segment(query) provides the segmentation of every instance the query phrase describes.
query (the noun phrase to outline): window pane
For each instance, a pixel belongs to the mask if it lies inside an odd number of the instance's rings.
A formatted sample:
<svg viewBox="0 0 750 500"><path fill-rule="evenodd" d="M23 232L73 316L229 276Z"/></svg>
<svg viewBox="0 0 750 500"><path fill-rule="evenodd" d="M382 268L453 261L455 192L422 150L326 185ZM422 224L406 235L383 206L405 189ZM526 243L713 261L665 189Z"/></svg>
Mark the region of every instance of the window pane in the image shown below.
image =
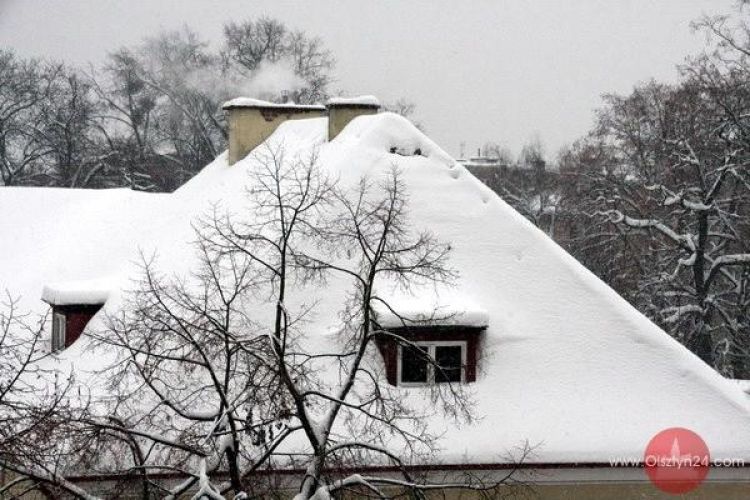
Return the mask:
<svg viewBox="0 0 750 500"><path fill-rule="evenodd" d="M51 346L53 351L57 351L63 349L65 344L65 324L66 320L65 315L58 313L54 313L53 316Z"/></svg>
<svg viewBox="0 0 750 500"><path fill-rule="evenodd" d="M462 356L462 346L436 346L435 351L435 361L440 368L435 368L435 382L461 382Z"/></svg>
<svg viewBox="0 0 750 500"><path fill-rule="evenodd" d="M427 347L411 347L403 346L401 352L402 352L401 381L409 383L426 383L428 380L428 362L426 357L427 351Z"/></svg>

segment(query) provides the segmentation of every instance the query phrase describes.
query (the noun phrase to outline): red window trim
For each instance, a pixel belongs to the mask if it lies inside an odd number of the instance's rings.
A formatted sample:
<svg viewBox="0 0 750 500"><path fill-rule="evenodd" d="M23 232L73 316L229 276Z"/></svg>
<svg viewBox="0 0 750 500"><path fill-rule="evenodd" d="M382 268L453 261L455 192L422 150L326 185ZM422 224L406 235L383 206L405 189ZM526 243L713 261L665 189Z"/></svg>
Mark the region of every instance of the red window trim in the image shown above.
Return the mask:
<svg viewBox="0 0 750 500"><path fill-rule="evenodd" d="M64 348L70 347L80 336L88 323L104 304L81 304L79 305L52 305L53 316L56 312L65 316L65 331Z"/></svg>

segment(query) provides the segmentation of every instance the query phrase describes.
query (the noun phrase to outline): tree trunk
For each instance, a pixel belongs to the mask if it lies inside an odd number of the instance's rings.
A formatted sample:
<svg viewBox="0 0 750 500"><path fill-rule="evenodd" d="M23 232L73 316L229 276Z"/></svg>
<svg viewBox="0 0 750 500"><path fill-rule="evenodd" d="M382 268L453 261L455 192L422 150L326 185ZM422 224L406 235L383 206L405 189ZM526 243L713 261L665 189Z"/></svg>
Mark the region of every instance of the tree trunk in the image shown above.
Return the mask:
<svg viewBox="0 0 750 500"><path fill-rule="evenodd" d="M693 345L693 351L703 360L708 364L715 368L714 344L710 330L710 320L707 301L708 292L705 273L705 252L708 236L708 213L705 211L698 211L698 236L695 253L695 261L693 265L693 274L697 303L702 309L700 319L695 328L691 342Z"/></svg>

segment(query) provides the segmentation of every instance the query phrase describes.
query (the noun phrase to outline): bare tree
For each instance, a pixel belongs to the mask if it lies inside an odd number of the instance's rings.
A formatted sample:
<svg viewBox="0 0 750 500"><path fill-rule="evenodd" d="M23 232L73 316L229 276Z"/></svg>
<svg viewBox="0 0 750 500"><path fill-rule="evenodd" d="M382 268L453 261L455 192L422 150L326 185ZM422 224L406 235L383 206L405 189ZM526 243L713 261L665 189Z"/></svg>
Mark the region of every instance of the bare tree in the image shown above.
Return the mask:
<svg viewBox="0 0 750 500"><path fill-rule="evenodd" d="M34 125L35 131L35 139L45 151L44 162L44 170L45 184L50 185L70 187L108 187L107 181L111 176L110 161L111 155L107 131L103 128L101 120L101 105L92 89L91 83L72 69L60 66L55 76L50 82L49 89L41 103L37 121Z"/></svg>
<svg viewBox="0 0 750 500"><path fill-rule="evenodd" d="M61 64L17 57L11 50L0 50L0 180L1 184L49 185L73 187L105 187L128 186L134 189L153 191L173 191L226 149L227 132L220 103L243 93L278 101L291 99L303 103L316 102L326 98L334 65L333 58L320 39L290 29L278 20L264 19L226 24L225 42L221 50L214 52L198 34L186 27L181 30L161 32L134 47L122 48L111 54L101 71L89 70L87 74ZM283 64L285 75L280 75L271 65Z"/></svg>
<svg viewBox="0 0 750 500"><path fill-rule="evenodd" d="M87 83L94 89L99 101L97 120L103 133L102 142L108 154L105 163L109 184L128 185L134 189L154 191L170 191L176 189L225 149L227 136L221 102L241 94L252 93L255 97L302 102L317 102L326 96L334 61L320 40L299 31L292 31L279 21L264 18L259 20L228 24L225 28L225 44L219 52L212 51L204 40L188 27L175 31L164 31L146 39L135 47L123 48L111 54L101 73L91 70ZM275 86L270 95L257 95L266 91L255 79L270 65L283 62L295 84L286 89L277 74L271 70L264 87Z"/></svg>
<svg viewBox="0 0 750 500"><path fill-rule="evenodd" d="M67 478L67 474L74 469L75 460L87 452L86 443L73 441L66 438L72 427L70 423L86 410L86 400L79 399L72 406L69 399L74 385L73 377L43 364L49 353L44 335L45 317L34 318L19 311L18 300L7 293L0 312L0 471L13 473L0 487L0 496L10 495L16 499L34 490L51 498L63 493L79 498L92 499L90 495Z"/></svg>
<svg viewBox="0 0 750 500"><path fill-rule="evenodd" d="M17 57L11 50L0 50L0 179L4 185L10 185L33 182L34 176L42 170L43 160L49 150L38 139L36 126L43 108L42 102L49 96L51 87L60 70L59 65L46 65L36 59L24 60Z"/></svg>
<svg viewBox="0 0 750 500"><path fill-rule="evenodd" d="M416 459L430 457L435 438L424 425L423 414L435 408L414 408L399 390L385 382L375 343L384 337L413 348L411 341L379 326L377 311L399 309L376 291L381 283L392 282L405 287L454 281L455 275L447 266L449 247L427 232L416 232L409 228L405 189L396 170L379 182L365 179L352 190L342 189L323 174L315 156L289 158L282 148L269 148L259 156L249 182L247 211L223 213L218 206L196 226L200 266L186 279L160 277L152 260L144 263L144 277L119 315L110 318L110 327L96 338L99 345L119 351L118 360L108 369L115 397L105 413L118 421L97 420L108 429L139 442L144 459L137 466L144 482L175 497L195 488L206 497L257 495L280 488L267 473L281 467L306 470L299 486L299 498L325 497L353 489L385 497L383 488L408 491L420 498L424 491L445 487L494 492L502 481L480 482L476 478L452 484L426 483L408 471ZM308 319L317 312L315 303L299 304L293 297L308 286L343 299L336 340L322 349ZM433 403L451 418L472 420L471 402L458 384L434 384L430 389ZM401 480L338 473L375 463L395 465L402 473ZM158 484L148 473L167 469L185 477L179 485ZM351 283L348 291L327 288L329 283ZM426 355L437 371L442 368Z"/></svg>
<svg viewBox="0 0 750 500"><path fill-rule="evenodd" d="M226 140L220 102L227 95L218 96L216 88L221 81L221 70L216 57L208 52L206 43L187 27L180 31L164 32L146 40L134 49L123 48L111 55L103 73L99 75L90 75L89 79L104 106L101 116L104 128L111 137L110 147L114 150L111 161L120 172L124 182L134 188L142 190L173 190L216 157L223 148ZM212 75L214 83L199 79L196 75Z"/></svg>
<svg viewBox="0 0 750 500"><path fill-rule="evenodd" d="M250 78L265 62L276 63L287 60L291 63L294 72L303 82L293 88L276 88L276 93L269 96L272 100L289 99L299 103L315 103L325 99L328 95L328 87L332 80L331 74L335 63L330 51L325 48L321 39L312 37L301 31L291 30L281 22L275 19L264 17L256 20L249 20L238 23L230 22L224 26L225 43L221 53L225 66L225 70L230 72L238 71Z"/></svg>

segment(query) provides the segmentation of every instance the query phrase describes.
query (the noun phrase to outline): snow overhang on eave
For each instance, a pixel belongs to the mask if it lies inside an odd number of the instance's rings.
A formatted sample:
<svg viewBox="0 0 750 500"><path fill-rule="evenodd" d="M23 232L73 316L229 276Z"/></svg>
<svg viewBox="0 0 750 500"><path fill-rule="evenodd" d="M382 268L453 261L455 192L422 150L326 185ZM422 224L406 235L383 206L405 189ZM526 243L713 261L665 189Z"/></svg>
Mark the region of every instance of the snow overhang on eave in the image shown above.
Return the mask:
<svg viewBox="0 0 750 500"><path fill-rule="evenodd" d="M379 101L375 96L369 95L363 95L365 96L347 97L337 97L329 99L326 103L326 108L338 107L357 108L378 109L382 106Z"/></svg>
<svg viewBox="0 0 750 500"><path fill-rule="evenodd" d="M325 106L318 104L313 104L309 105L292 103L275 103L247 97L240 97L224 102L222 106L222 110L240 109L270 109L282 112L297 112L314 111L319 112L327 110Z"/></svg>
<svg viewBox="0 0 750 500"><path fill-rule="evenodd" d="M42 300L47 303L53 306L94 305L103 305L109 297L112 289L111 283L98 280L87 280L83 281L73 281L53 283L46 284L42 290Z"/></svg>
<svg viewBox="0 0 750 500"><path fill-rule="evenodd" d="M486 310L476 307L460 307L456 308L448 307L431 308L427 309L421 308L388 309L376 307L377 321L382 328L423 327L449 327L468 328L480 330L487 328L489 321L489 315Z"/></svg>

